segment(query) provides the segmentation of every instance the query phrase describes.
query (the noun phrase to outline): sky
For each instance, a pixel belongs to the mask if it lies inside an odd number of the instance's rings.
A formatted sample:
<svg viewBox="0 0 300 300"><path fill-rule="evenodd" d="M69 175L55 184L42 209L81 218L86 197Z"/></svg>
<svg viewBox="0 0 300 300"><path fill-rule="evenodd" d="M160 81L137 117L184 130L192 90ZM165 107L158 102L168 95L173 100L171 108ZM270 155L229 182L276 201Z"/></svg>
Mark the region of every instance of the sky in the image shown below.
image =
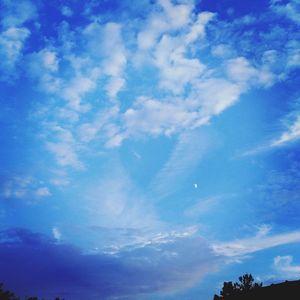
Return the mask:
<svg viewBox="0 0 300 300"><path fill-rule="evenodd" d="M266 284L300 277L300 40L300 0L222 0L218 1L200 0L92 0L86 1L0 0L0 282L20 296L35 295L49 299L58 296L71 300L89 299L166 300L209 300L220 291L223 281L236 281L239 276L247 272Z"/></svg>

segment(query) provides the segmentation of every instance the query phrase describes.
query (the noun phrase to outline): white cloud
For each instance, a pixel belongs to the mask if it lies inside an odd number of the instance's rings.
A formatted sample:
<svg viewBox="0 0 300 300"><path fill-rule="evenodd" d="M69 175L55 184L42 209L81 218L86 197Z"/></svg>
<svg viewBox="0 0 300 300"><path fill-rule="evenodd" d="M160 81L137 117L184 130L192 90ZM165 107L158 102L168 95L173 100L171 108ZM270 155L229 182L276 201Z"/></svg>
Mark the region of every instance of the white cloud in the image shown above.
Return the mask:
<svg viewBox="0 0 300 300"><path fill-rule="evenodd" d="M154 99L142 96L137 99L130 108L125 111L119 118L119 125L114 134L108 136L107 147L119 147L122 141L130 137L142 136L143 135L153 136L177 134L185 130L198 128L208 123L212 116L217 115L232 105L238 100L240 95L244 89L239 85L223 79L214 78L195 81L191 95L185 99L178 97L162 99Z"/></svg>
<svg viewBox="0 0 300 300"><path fill-rule="evenodd" d="M4 31L0 35L0 47L1 69L4 71L10 73L14 70L16 64L19 60L22 55L22 52L24 45L25 40L29 37L30 33L28 29L23 27L19 28L15 27L10 27Z"/></svg>
<svg viewBox="0 0 300 300"><path fill-rule="evenodd" d="M70 180L66 171L67 170L55 169L53 170L52 171L53 175L51 179L50 178L50 183L55 186L60 187L68 186L70 184Z"/></svg>
<svg viewBox="0 0 300 300"><path fill-rule="evenodd" d="M155 65L159 68L160 72L161 79L160 84L161 87L176 94L181 93L186 84L197 78L202 74L205 69L205 67L198 59L194 58L189 58L185 57L185 53L186 49L182 44L180 39L172 37L165 35L158 44L155 51Z"/></svg>
<svg viewBox="0 0 300 300"><path fill-rule="evenodd" d="M223 255L229 257L235 257L242 256L273 247L293 243L300 243L300 231L297 231L286 233L274 235L271 236L266 234L270 231L268 230L263 232L263 235L260 229L257 234L253 237L241 239L225 243L216 243L212 246L215 253L219 255Z"/></svg>
<svg viewBox="0 0 300 300"><path fill-rule="evenodd" d="M297 24L300 24L300 4L299 0L293 0L287 1L289 2L285 4L281 4L282 2L283 1L273 0L271 2L271 6L274 11L281 15L283 15L285 16Z"/></svg>
<svg viewBox="0 0 300 300"><path fill-rule="evenodd" d="M27 72L29 76L33 79L38 81L40 89L45 92L55 93L56 92L61 91L62 85L62 81L59 77L57 73L59 66L59 60L57 54L53 49L49 48L45 48L37 52L30 54L27 58L28 62L27 67Z"/></svg>
<svg viewBox="0 0 300 300"><path fill-rule="evenodd" d="M121 77L112 77L109 81L107 85L106 86L106 90L109 97L113 99L118 93L125 85L125 79Z"/></svg>
<svg viewBox="0 0 300 300"><path fill-rule="evenodd" d="M184 37L184 41L186 45L193 43L200 38L204 38L206 34L205 30L208 23L209 22L215 17L215 14L211 12L202 12L197 15L197 18L195 22L188 28L188 32L186 36Z"/></svg>
<svg viewBox="0 0 300 300"><path fill-rule="evenodd" d="M217 56L215 57L226 58L233 56L234 52L229 45L225 44L217 44L219 45L213 46L211 51L212 55Z"/></svg>
<svg viewBox="0 0 300 300"><path fill-rule="evenodd" d="M144 51L148 50L155 46L162 34L166 32L171 30L175 30L183 27L189 23L190 19L190 15L192 10L192 6L188 4L173 5L170 0L162 0L158 2L163 9L163 11L152 13L149 18L146 26L143 30L139 32L137 39L139 50Z"/></svg>
<svg viewBox="0 0 300 300"><path fill-rule="evenodd" d="M276 271L287 278L299 278L300 274L300 265L293 265L293 257L291 256L277 256L274 258L273 265Z"/></svg>
<svg viewBox="0 0 300 300"><path fill-rule="evenodd" d="M42 187L38 188L35 192L35 195L38 197L46 197L51 196L51 194L48 188L46 187Z"/></svg>
<svg viewBox="0 0 300 300"><path fill-rule="evenodd" d="M58 227L54 227L52 228L52 232L54 239L55 239L59 241L61 240L62 236L60 229Z"/></svg>
<svg viewBox="0 0 300 300"><path fill-rule="evenodd" d="M58 177L51 179L50 182L52 185L60 187L67 186L69 185L70 181L68 178L63 178Z"/></svg>
<svg viewBox="0 0 300 300"><path fill-rule="evenodd" d="M160 72L160 87L169 91L175 94L178 94L182 92L187 84L191 83L202 74L206 68L199 60L188 53L199 38L203 39L205 35L205 25L213 18L214 13L204 12L198 15L196 21L191 24L184 23L183 25L189 25L182 29L182 33L174 35L168 34L164 34L161 39L156 43L153 54L154 60L153 64L157 66Z"/></svg>
<svg viewBox="0 0 300 300"><path fill-rule="evenodd" d="M44 65L47 70L54 72L58 70L58 60L57 56L55 52L51 51L44 50L41 54L42 54L42 57L41 57L43 65Z"/></svg>
<svg viewBox="0 0 300 300"><path fill-rule="evenodd" d="M295 141L299 139L300 137L300 116L297 116L296 120L290 125L284 133L282 133L280 137L272 142L269 147L273 147L282 146L293 141Z"/></svg>
<svg viewBox="0 0 300 300"><path fill-rule="evenodd" d="M34 19L37 15L36 7L35 7L31 1L21 0L19 1L4 1L1 3L3 6L2 8L5 12L5 14L1 21L2 26L7 28L12 27L17 27L21 26L27 21Z"/></svg>
<svg viewBox="0 0 300 300"><path fill-rule="evenodd" d="M192 10L192 6L188 4L189 3L183 4L173 5L171 1L169 0L159 0L159 4L163 7L170 28L175 29L181 28L189 22L189 18Z"/></svg>
<svg viewBox="0 0 300 300"><path fill-rule="evenodd" d="M88 104L84 104L83 105L82 100L85 95L90 92L96 88L96 82L98 78L98 74L93 74L93 71L92 74L86 75L88 76L82 75L78 75L71 79L66 85L62 92L62 98L66 100L69 104L71 108L75 110L75 111L84 112L88 111L90 107Z"/></svg>
<svg viewBox="0 0 300 300"><path fill-rule="evenodd" d="M122 39L121 32L121 25L114 23L107 23L103 30L103 50L105 57L104 65L103 66L105 74L111 76L116 77L120 76L126 63L126 59L125 50Z"/></svg>
<svg viewBox="0 0 300 300"><path fill-rule="evenodd" d="M157 136L161 134L167 135L167 136L184 129L191 127L196 120L198 120L198 114L196 111L190 110L186 103L178 99L173 99L173 101L161 101L154 99L144 97L140 97L134 104L134 106L126 111L123 116L124 125L127 135L137 135L145 133L153 136Z"/></svg>
<svg viewBox="0 0 300 300"><path fill-rule="evenodd" d="M55 140L46 142L46 146L48 150L54 154L56 158L58 164L63 167L72 167L76 169L84 169L84 164L80 160L78 156L79 146L70 130L66 129L56 125L48 127L54 134Z"/></svg>
<svg viewBox="0 0 300 300"><path fill-rule="evenodd" d="M257 76L257 71L254 67L250 65L249 61L246 58L242 57L236 57L238 58L231 59L227 61L226 66L226 70L230 79L234 81L241 82L246 82L253 78Z"/></svg>
<svg viewBox="0 0 300 300"><path fill-rule="evenodd" d="M114 134L118 133L118 129L111 123L115 122L115 121L119 114L119 108L118 104L103 110L96 114L94 119L92 122L82 123L78 126L77 130L77 134L81 142L87 143L91 142L97 139L103 139L104 137L108 139L113 139ZM101 133L101 136L98 135Z"/></svg>
<svg viewBox="0 0 300 300"><path fill-rule="evenodd" d="M225 66L228 77L233 81L241 85L246 90L254 85L261 85L266 87L271 86L274 82L274 77L273 73L269 70L269 64L265 64L258 68L254 67L245 57L238 57L227 60ZM270 55L268 58L271 59Z"/></svg>
<svg viewBox="0 0 300 300"><path fill-rule="evenodd" d="M291 40L287 43L286 47L287 57L287 65L288 69L290 69L295 68L300 66L300 42L296 40Z"/></svg>
<svg viewBox="0 0 300 300"><path fill-rule="evenodd" d="M103 49L105 57L104 59L103 70L104 74L111 76L110 81L106 87L109 97L114 98L121 89L125 85L125 81L123 72L127 62L126 52L122 38L121 31L121 25L114 23L107 23L105 26L103 36Z"/></svg>
<svg viewBox="0 0 300 300"><path fill-rule="evenodd" d="M193 97L195 97L199 102L201 106L203 115L209 117L219 114L232 105L238 101L240 95L244 90L239 84L233 83L227 80L218 78L207 78L209 79L198 80L194 85Z"/></svg>
<svg viewBox="0 0 300 300"><path fill-rule="evenodd" d="M285 129L282 133L278 133L276 138L272 139L271 141L267 141L263 144L254 148L244 152L241 156L245 156L254 155L267 151L281 147L283 147L289 145L290 143L298 141L300 138L300 118L299 111L297 110L293 110L281 120L284 125Z"/></svg>
<svg viewBox="0 0 300 300"><path fill-rule="evenodd" d="M73 13L72 9L68 6L62 6L61 11L62 15L67 16L65 17L69 17L73 15Z"/></svg>
<svg viewBox="0 0 300 300"><path fill-rule="evenodd" d="M95 60L99 60L99 65L101 65L101 72L105 75L109 77L109 83L105 86L109 97L115 98L120 90L122 89L125 84L125 67L127 63L127 51L125 48L122 36L122 25L112 22L107 23L103 25L93 22L84 29L83 34L87 40L89 52L89 56L93 55Z"/></svg>
<svg viewBox="0 0 300 300"><path fill-rule="evenodd" d="M47 146L48 150L54 154L59 165L65 167L69 166L74 168L76 169L80 169L84 168L82 162L80 162L77 154L74 150L72 146L66 141L63 141L59 142L55 142L57 143L49 142L48 141Z"/></svg>
<svg viewBox="0 0 300 300"><path fill-rule="evenodd" d="M48 187L44 186L43 182L39 181L35 178L31 176L24 176L16 175L11 178L4 183L2 187L2 193L1 193L4 198L11 199L21 199L27 202L33 201L33 200L38 198L50 196L51 194Z"/></svg>
<svg viewBox="0 0 300 300"><path fill-rule="evenodd" d="M22 0L20 1L3 1L1 4L1 8L4 13L0 13L1 17L2 32L0 34L0 58L1 62L0 69L2 72L1 76L3 80L7 80L17 76L15 69L16 65L21 59L24 46L26 40L31 34L30 30L24 26L24 23L36 17L36 9L31 1Z"/></svg>

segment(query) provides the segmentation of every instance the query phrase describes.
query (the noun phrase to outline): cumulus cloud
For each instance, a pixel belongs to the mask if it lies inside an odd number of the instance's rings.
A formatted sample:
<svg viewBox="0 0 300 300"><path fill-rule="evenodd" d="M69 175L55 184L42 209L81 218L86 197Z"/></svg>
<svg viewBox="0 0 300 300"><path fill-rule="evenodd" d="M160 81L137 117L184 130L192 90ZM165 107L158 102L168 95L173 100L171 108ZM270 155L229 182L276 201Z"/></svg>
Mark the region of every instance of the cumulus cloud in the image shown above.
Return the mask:
<svg viewBox="0 0 300 300"><path fill-rule="evenodd" d="M286 3L284 3L280 0L272 0L271 3L271 8L276 12L281 15L283 15L294 22L299 25L300 23L300 4L299 0L291 0Z"/></svg>
<svg viewBox="0 0 300 300"><path fill-rule="evenodd" d="M109 138L108 147L115 147L120 145L122 141L130 137L134 137L145 134L150 136L169 135L181 133L185 130L195 129L208 123L213 116L219 114L232 105L239 99L240 94L244 91L241 86L224 79L216 78L209 78L211 79L199 80L195 82L192 94L186 99L178 97L162 99L154 99L142 96L136 99L132 106L123 113L119 119L118 130L115 135Z"/></svg>
<svg viewBox="0 0 300 300"><path fill-rule="evenodd" d="M57 162L60 166L67 167L72 167L76 169L84 169L84 164L80 160L77 153L78 153L80 146L76 141L71 131L56 125L50 127L50 130L56 132L54 141L48 141L46 145L48 150L54 154Z"/></svg>
<svg viewBox="0 0 300 300"><path fill-rule="evenodd" d="M1 77L5 80L16 76L15 71L15 67L22 57L24 45L26 40L31 34L30 30L26 27L24 25L27 21L31 20L37 16L36 9L32 2L24 0L16 2L12 1L2 1L1 4L2 8L1 15L1 23L2 27L0 35L0 56L1 62L0 69L2 72Z"/></svg>
<svg viewBox="0 0 300 300"><path fill-rule="evenodd" d="M189 18L192 10L192 6L188 4L183 4L175 5L169 0L162 0L158 2L163 10L159 12L152 13L148 18L146 27L141 31L139 33L137 39L138 46L141 51L149 50L156 44L158 40L165 32L178 29L183 27L189 23Z"/></svg>
<svg viewBox="0 0 300 300"><path fill-rule="evenodd" d="M297 265L293 264L293 257L289 255L285 256L276 256L273 261L273 266L277 272L284 276L287 278L292 279L299 278L300 274L300 265Z"/></svg>
<svg viewBox="0 0 300 300"><path fill-rule="evenodd" d="M180 39L175 38L168 36L163 36L156 48L155 53L155 65L159 68L160 72L161 79L160 83L161 87L166 89L176 94L180 93L186 84L190 82L194 79L200 76L200 74L204 71L205 67L198 59L185 57L185 49L182 45Z"/></svg>
<svg viewBox="0 0 300 300"><path fill-rule="evenodd" d="M48 187L44 185L43 181L38 180L32 176L20 175L16 175L9 178L2 183L1 188L1 196L5 199L19 199L24 200L30 202L40 198L47 197L51 196L51 193Z"/></svg>
<svg viewBox="0 0 300 300"><path fill-rule="evenodd" d="M27 56L27 72L29 76L33 79L38 81L40 89L44 92L54 93L60 91L62 87L62 81L59 77L57 73L59 69L59 61L58 56L55 50L50 48L44 48L38 52L32 53Z"/></svg>
<svg viewBox="0 0 300 300"><path fill-rule="evenodd" d="M124 75L124 71L127 61L127 55L122 36L122 27L120 24L113 22L109 22L103 25L93 22L86 27L83 32L87 40L89 48L92 53L96 59L101 59L100 63L102 67L102 73L110 78L106 86L106 90L109 97L115 98L119 91L121 90L125 83Z"/></svg>
<svg viewBox="0 0 300 300"><path fill-rule="evenodd" d="M67 16L65 17L70 17L74 14L73 13L72 9L68 6L62 6L61 11L62 15Z"/></svg>
<svg viewBox="0 0 300 300"><path fill-rule="evenodd" d="M35 18L37 15L36 7L34 5L31 1L23 0L17 2L13 1L9 1L3 0L5 1L1 1L4 8L1 14L2 16L1 22L2 26L7 28L12 27L17 27L21 26L26 22L30 20Z"/></svg>
<svg viewBox="0 0 300 300"><path fill-rule="evenodd" d="M173 101L161 101L154 99L143 97L138 98L133 107L128 109L124 114L123 118L127 136L128 135L133 135L141 133L145 133L151 135L156 136L161 134L170 135L175 132L179 132L179 131L192 126L195 121L197 120L198 114L197 112L189 109L188 104L180 99L173 99Z"/></svg>
<svg viewBox="0 0 300 300"><path fill-rule="evenodd" d="M1 69L5 74L9 74L13 72L16 64L20 59L24 45L25 40L30 36L30 32L27 28L23 27L18 28L16 27L10 27L0 33L0 47Z"/></svg>
<svg viewBox="0 0 300 300"><path fill-rule="evenodd" d="M154 54L154 64L159 68L161 80L160 81L160 86L175 94L181 93L186 85L201 75L206 68L204 64L202 64L198 58L187 55L194 42L205 36L205 25L213 18L214 14L207 12L202 12L197 17L196 21L187 27L186 31L180 35L176 34L177 35L164 34L155 47Z"/></svg>
<svg viewBox="0 0 300 300"><path fill-rule="evenodd" d="M146 21L136 20L140 27L129 26L126 22L118 23L109 20L101 22L94 16L90 16L92 20L74 30L72 26L65 21L59 25L59 39L26 56L27 73L48 96L48 112L53 111L49 120L69 132L65 143L61 137L62 133L58 130L52 130L44 134L46 147L55 157L58 165L79 168L83 167L81 156L97 143L109 148L119 147L127 139L145 136L152 137L162 135L168 136L177 134L203 126L237 102L242 94L254 87L269 87L276 81L274 76L278 53L274 49L263 51L258 56L262 59L254 62L244 53L233 52L234 42L228 41L224 44L220 38L210 44L206 39L206 32L213 19L219 21L216 14L209 12L196 13L195 5L189 1L177 3L167 0L162 0L150 6L154 9L146 16ZM142 66L150 67L154 74L150 89L156 92L135 93L135 89L131 89L132 96L128 96L128 101L119 103L117 99L120 92L125 86L128 78L132 79L131 84L139 85L148 74L139 68L133 69L138 55L147 55L147 60L142 62ZM16 34L21 43L14 42L15 52L11 52L13 65L19 60L25 39L30 34L23 25L36 16L36 12L27 1L22 1L28 6L18 22L13 18L4 26L15 26ZM298 66L299 48L295 40L291 40L285 47L284 53L287 68L291 69ZM201 53L203 49L209 50L221 60L217 67ZM254 21L246 18L235 22L233 27ZM71 15L69 6L62 6L60 11L67 16ZM224 26L226 31L235 30L228 26ZM219 26L223 22L214 22L214 26ZM135 82L136 78L143 80ZM107 112L109 117L103 117ZM6 36L3 40L9 40Z"/></svg>

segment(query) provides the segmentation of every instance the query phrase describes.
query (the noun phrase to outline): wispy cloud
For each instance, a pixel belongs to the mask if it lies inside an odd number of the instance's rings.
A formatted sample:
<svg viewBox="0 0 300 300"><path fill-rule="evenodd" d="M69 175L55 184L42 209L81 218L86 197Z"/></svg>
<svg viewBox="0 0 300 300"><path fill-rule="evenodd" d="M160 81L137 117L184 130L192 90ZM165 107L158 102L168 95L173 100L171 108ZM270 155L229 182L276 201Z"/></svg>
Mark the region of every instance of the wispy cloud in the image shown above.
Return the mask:
<svg viewBox="0 0 300 300"><path fill-rule="evenodd" d="M231 198L235 196L234 194L230 195L223 194L225 195L217 195L205 198L199 200L194 204L186 209L185 208L184 214L186 217L190 217L193 218L198 217L214 209L221 201L225 201L229 198Z"/></svg>
<svg viewBox="0 0 300 300"><path fill-rule="evenodd" d="M298 140L300 137L300 116L298 115L295 121L291 124L289 126L285 132L283 132L279 138L274 140L270 145L270 147L275 147L282 146L291 142Z"/></svg>
<svg viewBox="0 0 300 300"><path fill-rule="evenodd" d="M160 199L175 193L185 181L191 173L197 166L199 162L209 150L212 144L212 140L203 132L195 130L184 133L180 136L176 145L170 157L161 169L156 175L152 181L149 189Z"/></svg>
<svg viewBox="0 0 300 300"><path fill-rule="evenodd" d="M278 148L283 147L289 145L294 142L298 141L300 138L300 119L299 112L297 111L290 111L292 112L283 118L285 125L286 123L285 128L282 133L279 133L278 136L262 145L249 150L243 153L242 156L249 156L258 154Z"/></svg>
<svg viewBox="0 0 300 300"><path fill-rule="evenodd" d="M300 231L295 231L281 234L269 235L266 232L262 235L260 231L258 234L253 237L240 239L226 243L217 243L212 246L216 254L225 256L230 257L237 257L242 256L273 247L293 243L300 243Z"/></svg>
<svg viewBox="0 0 300 300"><path fill-rule="evenodd" d="M122 166L115 161L111 162L109 170L107 170L106 175L91 183L82 198L84 210L87 214L89 223L95 226L99 226L111 228L135 228L139 229L160 228L161 223L158 218L154 209L147 196L142 192L138 188Z"/></svg>

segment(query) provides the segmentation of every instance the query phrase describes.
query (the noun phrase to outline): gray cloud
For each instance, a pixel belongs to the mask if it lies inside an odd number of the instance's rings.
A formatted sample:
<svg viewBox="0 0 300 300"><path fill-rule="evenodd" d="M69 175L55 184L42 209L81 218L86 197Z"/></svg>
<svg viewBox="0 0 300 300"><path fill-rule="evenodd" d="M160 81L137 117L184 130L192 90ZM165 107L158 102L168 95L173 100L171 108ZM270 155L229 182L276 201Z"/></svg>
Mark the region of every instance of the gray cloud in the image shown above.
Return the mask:
<svg viewBox="0 0 300 300"><path fill-rule="evenodd" d="M35 295L46 297L62 296L68 299L136 299L142 295L157 292L172 292L186 288L194 284L203 276L216 270L219 258L214 255L205 241L199 238L182 237L158 244L151 244L137 248L129 248L114 255L96 254L84 254L80 250L68 245L59 244L41 235L22 229L11 229L0 232L0 279L10 288L20 295Z"/></svg>

